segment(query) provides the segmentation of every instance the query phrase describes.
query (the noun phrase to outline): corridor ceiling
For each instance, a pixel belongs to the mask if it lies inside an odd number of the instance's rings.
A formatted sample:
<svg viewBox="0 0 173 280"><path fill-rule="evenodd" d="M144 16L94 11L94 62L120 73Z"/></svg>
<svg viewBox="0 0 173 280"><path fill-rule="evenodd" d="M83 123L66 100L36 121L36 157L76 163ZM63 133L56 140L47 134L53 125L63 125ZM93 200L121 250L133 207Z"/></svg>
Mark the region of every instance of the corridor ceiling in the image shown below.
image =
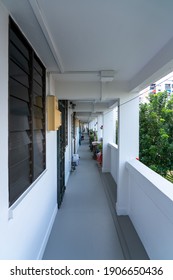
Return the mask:
<svg viewBox="0 0 173 280"><path fill-rule="evenodd" d="M114 76L114 82L126 84L130 92L142 83L163 67L164 71L158 75L168 74L166 72L172 71L173 48L173 23L172 18L173 4L173 0L0 0L7 8L12 16L24 33L44 63L48 71L52 72L57 81L100 81L100 75L102 70L113 70ZM85 97L81 98L94 103L101 101L95 100L89 100Z"/></svg>

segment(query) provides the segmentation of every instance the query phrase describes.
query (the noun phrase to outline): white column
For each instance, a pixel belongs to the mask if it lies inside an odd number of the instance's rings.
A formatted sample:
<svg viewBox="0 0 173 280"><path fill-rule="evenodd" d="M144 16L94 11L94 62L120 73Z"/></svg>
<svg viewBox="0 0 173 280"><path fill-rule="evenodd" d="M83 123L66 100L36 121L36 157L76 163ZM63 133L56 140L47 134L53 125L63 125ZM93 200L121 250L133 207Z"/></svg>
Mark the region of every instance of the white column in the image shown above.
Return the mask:
<svg viewBox="0 0 173 280"><path fill-rule="evenodd" d="M97 132L97 116L93 121L93 130Z"/></svg>
<svg viewBox="0 0 173 280"><path fill-rule="evenodd" d="M126 161L138 157L139 151L139 100L140 99L136 98L132 100L125 103L120 102L119 111L119 133L118 137L119 159L118 175L117 194L117 199L116 210L119 215L124 215L128 214L128 200L129 196L128 189L128 174L125 165Z"/></svg>
<svg viewBox="0 0 173 280"><path fill-rule="evenodd" d="M115 130L115 123L113 110L111 111L104 113L103 118L103 156L102 171L105 172L110 172L110 150L108 146L108 144L113 142L114 138Z"/></svg>
<svg viewBox="0 0 173 280"><path fill-rule="evenodd" d="M95 130L95 126L94 125L96 121L94 120L92 120L89 124L89 129L92 129L94 131Z"/></svg>
<svg viewBox="0 0 173 280"><path fill-rule="evenodd" d="M98 124L97 125L98 136L98 140L100 140L103 136L103 129L101 129L101 126L103 126L103 116L104 115L100 114L97 119Z"/></svg>

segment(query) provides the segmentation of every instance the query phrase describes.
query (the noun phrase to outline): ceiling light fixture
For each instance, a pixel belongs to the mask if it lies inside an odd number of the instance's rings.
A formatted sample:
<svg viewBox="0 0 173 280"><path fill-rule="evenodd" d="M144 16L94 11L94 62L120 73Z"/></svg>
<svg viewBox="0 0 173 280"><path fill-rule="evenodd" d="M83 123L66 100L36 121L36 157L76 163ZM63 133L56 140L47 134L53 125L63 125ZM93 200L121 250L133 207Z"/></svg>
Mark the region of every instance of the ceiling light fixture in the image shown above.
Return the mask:
<svg viewBox="0 0 173 280"><path fill-rule="evenodd" d="M100 80L103 82L110 82L114 80L114 77L115 71L111 70L104 70L100 72Z"/></svg>

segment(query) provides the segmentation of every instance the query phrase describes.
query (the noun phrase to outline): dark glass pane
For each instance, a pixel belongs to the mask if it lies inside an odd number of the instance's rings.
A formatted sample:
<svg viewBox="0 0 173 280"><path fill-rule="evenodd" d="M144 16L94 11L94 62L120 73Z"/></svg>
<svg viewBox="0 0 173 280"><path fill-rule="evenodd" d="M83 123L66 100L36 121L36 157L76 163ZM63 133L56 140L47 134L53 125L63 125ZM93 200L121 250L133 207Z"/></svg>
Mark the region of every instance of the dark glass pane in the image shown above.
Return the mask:
<svg viewBox="0 0 173 280"><path fill-rule="evenodd" d="M34 157L35 163L41 162L41 166L43 162L43 145L40 141L40 143L34 143Z"/></svg>
<svg viewBox="0 0 173 280"><path fill-rule="evenodd" d="M36 151L38 152L34 154L34 179L35 179L42 173L44 169L43 160L43 154L38 151Z"/></svg>
<svg viewBox="0 0 173 280"><path fill-rule="evenodd" d="M28 130L29 128L29 118L28 118L30 114L29 112L28 103L26 102L13 97L10 97L10 117L9 121L10 131L17 131Z"/></svg>
<svg viewBox="0 0 173 280"><path fill-rule="evenodd" d="M20 50L25 56L29 61L29 50L27 48L18 37L13 31L14 30L10 30L10 39Z"/></svg>
<svg viewBox="0 0 173 280"><path fill-rule="evenodd" d="M26 87L22 85L18 82L10 78L9 84L9 88L10 94L11 95L15 97L19 98L25 101L29 102L29 89Z"/></svg>
<svg viewBox="0 0 173 280"><path fill-rule="evenodd" d="M10 113L14 115L23 116L29 116L29 112L28 103L24 101L18 99L14 97L10 97Z"/></svg>
<svg viewBox="0 0 173 280"><path fill-rule="evenodd" d="M10 152L10 156L9 160L10 164L10 167L19 163L23 161L28 159L28 161L30 156L29 149L29 145L24 145L26 146L20 146L16 149L11 150Z"/></svg>
<svg viewBox="0 0 173 280"><path fill-rule="evenodd" d="M27 87L29 87L29 78L27 74L19 67L12 61L10 60L9 70L10 76L10 77L19 82L23 85Z"/></svg>
<svg viewBox="0 0 173 280"><path fill-rule="evenodd" d="M21 176L21 178L26 177L27 179L29 178L30 170L29 162L30 161L26 160L22 162L17 165L14 165L16 166L10 168L10 182L13 183L17 181Z"/></svg>
<svg viewBox="0 0 173 280"><path fill-rule="evenodd" d="M11 48L9 49L10 55L10 59L11 57L14 61L16 63L24 70L29 74L29 65L28 61L15 46L14 46L11 42L9 47Z"/></svg>
<svg viewBox="0 0 173 280"><path fill-rule="evenodd" d="M28 182L30 171L29 161L27 160L25 160L18 164L13 167L10 168L10 181L12 184L17 182L18 181L19 183L19 178L26 178Z"/></svg>
<svg viewBox="0 0 173 280"><path fill-rule="evenodd" d="M43 129L43 124L41 119L35 118L33 120L33 128L34 130L38 130Z"/></svg>
<svg viewBox="0 0 173 280"><path fill-rule="evenodd" d="M40 174L44 171L45 167L44 168L43 163L42 166L40 165L41 163L38 163L38 166L37 164L37 162L34 169L34 180L37 179Z"/></svg>
<svg viewBox="0 0 173 280"><path fill-rule="evenodd" d="M42 77L34 68L33 76L34 74L34 79L41 87L42 85Z"/></svg>
<svg viewBox="0 0 173 280"><path fill-rule="evenodd" d="M45 140L45 131L43 131L43 126L45 129L45 69L37 56L14 22L10 18L9 57L9 96L10 94L9 103L9 180L9 204L12 205L29 186L42 172L45 168L45 147L46 149ZM31 63L33 66L32 70L30 67Z"/></svg>
<svg viewBox="0 0 173 280"><path fill-rule="evenodd" d="M35 130L33 134L34 144L35 145L39 144L38 145L39 147L40 144L40 142L42 146L42 141L44 138L42 133L41 130ZM41 148L40 146L39 148Z"/></svg>
<svg viewBox="0 0 173 280"><path fill-rule="evenodd" d="M42 133L39 129L39 131L34 131L34 135L33 133L34 139L34 171L34 179L35 179L41 174L45 167L45 162L44 149L43 140L44 138Z"/></svg>
<svg viewBox="0 0 173 280"><path fill-rule="evenodd" d="M30 130L30 128L28 118L27 116L22 116L10 115L9 122L9 128L11 132L15 131L19 131Z"/></svg>
<svg viewBox="0 0 173 280"><path fill-rule="evenodd" d="M43 114L42 109L35 106L33 107L34 111L34 117L37 118L43 119Z"/></svg>
<svg viewBox="0 0 173 280"><path fill-rule="evenodd" d="M30 180L26 177L22 176L24 177L17 178L19 179L14 183L11 183L9 193L9 206L11 206L25 191L30 185L31 184Z"/></svg>
<svg viewBox="0 0 173 280"><path fill-rule="evenodd" d="M43 75L43 68L39 63L36 58L35 56L34 61L34 67L41 76Z"/></svg>
<svg viewBox="0 0 173 280"><path fill-rule="evenodd" d="M39 84L34 81L33 83L33 87L34 93L40 96L44 95L43 94L42 88Z"/></svg>
<svg viewBox="0 0 173 280"><path fill-rule="evenodd" d="M10 168L10 188L9 192L10 198L10 205L17 200L24 191L29 187L30 183L30 165L28 160L27 160L19 164L14 167Z"/></svg>
<svg viewBox="0 0 173 280"><path fill-rule="evenodd" d="M9 146L10 150L21 147L22 146L27 145L31 143L30 139L27 133L28 132L22 131L24 132L12 132L10 133L9 142Z"/></svg>
<svg viewBox="0 0 173 280"><path fill-rule="evenodd" d="M34 97L34 105L35 105L41 108L43 107L43 98L42 97L35 94Z"/></svg>

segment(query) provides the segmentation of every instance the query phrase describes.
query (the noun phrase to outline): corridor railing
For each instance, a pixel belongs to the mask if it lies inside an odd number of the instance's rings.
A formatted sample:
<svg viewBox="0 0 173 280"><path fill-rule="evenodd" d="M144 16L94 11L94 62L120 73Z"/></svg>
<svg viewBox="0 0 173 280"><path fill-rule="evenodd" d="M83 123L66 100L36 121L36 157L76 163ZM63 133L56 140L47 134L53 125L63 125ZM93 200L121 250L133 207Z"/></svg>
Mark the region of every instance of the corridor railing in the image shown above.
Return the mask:
<svg viewBox="0 0 173 280"><path fill-rule="evenodd" d="M124 176L128 176L127 185L128 200L127 211L130 218L146 250L151 259L173 259L173 184L137 160L135 159L126 163L126 171ZM118 186L118 146L110 143L109 145L110 153L110 172Z"/></svg>

